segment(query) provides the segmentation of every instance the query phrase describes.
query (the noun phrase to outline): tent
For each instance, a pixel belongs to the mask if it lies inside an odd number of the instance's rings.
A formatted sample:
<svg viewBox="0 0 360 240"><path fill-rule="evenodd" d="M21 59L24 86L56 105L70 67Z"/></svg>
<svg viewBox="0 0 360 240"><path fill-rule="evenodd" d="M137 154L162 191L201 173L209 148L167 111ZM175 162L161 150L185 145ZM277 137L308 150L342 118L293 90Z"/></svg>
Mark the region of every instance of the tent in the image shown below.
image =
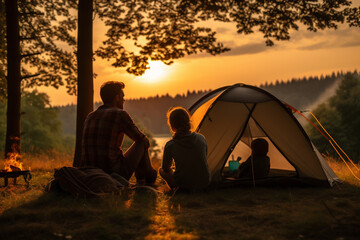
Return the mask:
<svg viewBox="0 0 360 240"><path fill-rule="evenodd" d="M208 152L207 159L213 182L221 182L224 178L222 172L229 159L240 157L245 161L251 154L250 142L257 138L264 138L269 142L270 171L269 178L276 177L283 177L319 183L333 186L339 179L310 140L302 127L294 116L291 109L283 102L264 90L253 86L242 84L236 84L217 89L209 93L200 99L189 109L194 131L198 132L205 136L208 146Z"/></svg>

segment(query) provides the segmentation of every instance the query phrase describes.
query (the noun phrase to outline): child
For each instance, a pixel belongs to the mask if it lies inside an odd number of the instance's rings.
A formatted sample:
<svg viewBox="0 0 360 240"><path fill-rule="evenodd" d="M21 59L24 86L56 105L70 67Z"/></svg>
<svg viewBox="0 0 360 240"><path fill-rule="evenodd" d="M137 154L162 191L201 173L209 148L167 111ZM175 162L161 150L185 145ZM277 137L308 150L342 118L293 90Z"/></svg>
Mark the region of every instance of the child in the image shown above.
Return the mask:
<svg viewBox="0 0 360 240"><path fill-rule="evenodd" d="M268 143L265 139L261 138L256 138L258 139L253 140L251 144L252 154L245 162L241 164L238 171L239 171L239 175L237 175L241 178L252 178L254 172L255 177L253 178L258 178L267 177L269 173L270 169L270 160L268 156L267 157L268 149ZM252 165L252 161L253 163L253 168Z"/></svg>
<svg viewBox="0 0 360 240"><path fill-rule="evenodd" d="M206 188L210 182L210 174L206 159L207 151L207 146L205 138L202 135L195 132L191 132L190 116L187 110L182 107L176 107L174 108L170 108L167 115L168 124L173 135L172 139L166 143L164 150L162 166L159 170L161 177L166 181L170 188L178 187L183 189L192 190ZM175 172L170 168L174 159L175 163Z"/></svg>

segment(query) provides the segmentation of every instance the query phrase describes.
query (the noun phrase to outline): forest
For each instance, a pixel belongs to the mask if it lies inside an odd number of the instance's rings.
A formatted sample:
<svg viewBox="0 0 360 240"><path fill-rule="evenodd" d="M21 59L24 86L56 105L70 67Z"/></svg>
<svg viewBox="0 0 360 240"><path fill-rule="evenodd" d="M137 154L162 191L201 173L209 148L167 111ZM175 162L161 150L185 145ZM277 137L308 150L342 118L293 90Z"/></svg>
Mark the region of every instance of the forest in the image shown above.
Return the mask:
<svg viewBox="0 0 360 240"><path fill-rule="evenodd" d="M125 103L125 108L137 121L142 123L146 129L156 135L163 134L169 134L169 129L166 123L166 113L168 109L174 106L182 106L188 108L203 96L211 90L190 91L188 90L186 94L171 96L169 94L145 98L135 99L127 99ZM274 83L269 83L261 84L259 87L271 93L280 99L300 110L306 109L318 101L327 90L331 88L343 78L344 72L337 72L330 75L306 77L284 81L277 81ZM72 135L75 134L76 105L69 105L65 106L59 106L59 118L63 125L63 133ZM100 102L95 102L95 109L102 103Z"/></svg>
<svg viewBox="0 0 360 240"><path fill-rule="evenodd" d="M325 137L314 127L310 125L306 125L306 130L312 141L322 154L339 157L335 149L329 142L329 139L333 138L338 143L341 148L337 150L346 160L347 156L355 162L360 162L360 150L359 146L360 142L360 76L357 74L346 74L336 90L335 94L326 101L322 103L313 110L314 116L320 120L321 125L313 121L319 130L323 128L321 127L325 125L326 131L331 134ZM326 133L323 129L322 133Z"/></svg>

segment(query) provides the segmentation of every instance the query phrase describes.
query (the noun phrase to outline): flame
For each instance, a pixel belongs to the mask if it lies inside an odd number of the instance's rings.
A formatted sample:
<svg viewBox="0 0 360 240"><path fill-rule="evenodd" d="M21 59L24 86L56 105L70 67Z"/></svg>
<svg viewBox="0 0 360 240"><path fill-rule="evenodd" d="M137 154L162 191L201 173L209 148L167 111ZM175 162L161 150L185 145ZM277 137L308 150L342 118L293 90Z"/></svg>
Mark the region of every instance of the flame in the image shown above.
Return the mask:
<svg viewBox="0 0 360 240"><path fill-rule="evenodd" d="M15 171L11 168L15 168L13 167L20 169L21 172L23 169L22 163L17 160L22 156L19 154L15 151L16 152L9 153L6 158L4 163L5 171L9 171L7 172Z"/></svg>

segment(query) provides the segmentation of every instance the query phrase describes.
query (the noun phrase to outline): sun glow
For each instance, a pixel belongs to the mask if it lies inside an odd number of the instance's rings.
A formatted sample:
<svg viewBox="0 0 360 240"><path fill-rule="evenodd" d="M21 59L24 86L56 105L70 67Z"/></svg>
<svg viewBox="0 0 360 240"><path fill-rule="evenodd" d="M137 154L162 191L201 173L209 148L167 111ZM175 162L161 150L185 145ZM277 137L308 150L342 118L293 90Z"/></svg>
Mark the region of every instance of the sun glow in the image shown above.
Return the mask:
<svg viewBox="0 0 360 240"><path fill-rule="evenodd" d="M139 80L149 83L153 83L157 82L161 80L167 75L169 70L168 71L169 66L165 65L163 62L159 61L150 61L147 67L149 67L142 76L139 77Z"/></svg>

